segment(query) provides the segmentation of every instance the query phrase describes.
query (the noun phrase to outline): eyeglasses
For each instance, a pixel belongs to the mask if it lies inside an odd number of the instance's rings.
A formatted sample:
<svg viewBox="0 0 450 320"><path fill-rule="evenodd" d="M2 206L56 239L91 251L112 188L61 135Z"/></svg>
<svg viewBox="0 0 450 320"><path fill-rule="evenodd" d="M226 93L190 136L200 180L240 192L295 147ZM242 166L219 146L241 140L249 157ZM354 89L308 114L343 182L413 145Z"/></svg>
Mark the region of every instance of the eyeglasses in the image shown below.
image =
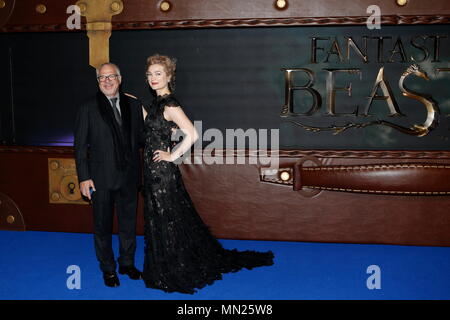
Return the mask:
<svg viewBox="0 0 450 320"><path fill-rule="evenodd" d="M112 75L105 76L101 75L103 76L98 76L97 79L99 82L103 82L107 80L112 81L112 80L116 80L119 76L118 74L110 74Z"/></svg>

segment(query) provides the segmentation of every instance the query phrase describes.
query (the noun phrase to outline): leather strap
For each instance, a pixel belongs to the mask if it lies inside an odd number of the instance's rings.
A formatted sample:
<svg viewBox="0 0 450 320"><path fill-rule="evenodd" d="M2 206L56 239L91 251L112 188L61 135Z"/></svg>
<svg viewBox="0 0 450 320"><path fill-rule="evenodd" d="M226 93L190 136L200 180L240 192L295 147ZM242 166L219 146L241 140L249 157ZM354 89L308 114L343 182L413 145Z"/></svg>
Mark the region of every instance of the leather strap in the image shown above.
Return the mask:
<svg viewBox="0 0 450 320"><path fill-rule="evenodd" d="M410 163L398 163L396 164L374 164L370 165L330 166L304 167L299 164L294 165L294 177L293 186L295 191L305 188L324 190L363 193L383 194L406 195L450 195L450 164Z"/></svg>

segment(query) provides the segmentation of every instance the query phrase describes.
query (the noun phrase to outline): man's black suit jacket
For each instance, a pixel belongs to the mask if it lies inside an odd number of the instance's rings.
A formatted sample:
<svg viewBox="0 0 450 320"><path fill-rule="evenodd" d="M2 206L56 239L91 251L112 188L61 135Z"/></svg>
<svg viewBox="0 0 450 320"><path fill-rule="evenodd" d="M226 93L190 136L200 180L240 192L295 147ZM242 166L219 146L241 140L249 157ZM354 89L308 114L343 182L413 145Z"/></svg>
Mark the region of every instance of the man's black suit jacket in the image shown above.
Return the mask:
<svg viewBox="0 0 450 320"><path fill-rule="evenodd" d="M125 173L119 171L116 164L113 137L110 127L105 120L105 115L100 112L100 108L96 98L94 98L80 106L76 118L74 139L75 155L77 171L79 182L92 179L96 189L107 189L116 188L118 179ZM143 119L141 103L136 99L121 94L120 99L121 113L124 114L128 112L130 124L130 138L129 140L131 153L126 172L124 177L128 183L136 183L136 187L141 184L140 155L139 149L143 143ZM114 118L112 107L107 112L111 112L110 116ZM124 103L123 99L128 99L128 103ZM129 110L122 109L127 105Z"/></svg>

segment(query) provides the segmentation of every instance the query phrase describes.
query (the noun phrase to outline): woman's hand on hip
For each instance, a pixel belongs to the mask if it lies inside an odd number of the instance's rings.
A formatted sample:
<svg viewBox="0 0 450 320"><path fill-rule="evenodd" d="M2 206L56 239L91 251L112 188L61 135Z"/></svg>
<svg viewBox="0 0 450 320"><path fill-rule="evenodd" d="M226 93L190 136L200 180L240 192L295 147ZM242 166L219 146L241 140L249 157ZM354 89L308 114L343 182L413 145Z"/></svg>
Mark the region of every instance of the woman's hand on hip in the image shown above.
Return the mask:
<svg viewBox="0 0 450 320"><path fill-rule="evenodd" d="M172 162L172 155L169 148L167 148L167 151L160 150L156 150L153 155L153 161L158 162L163 161Z"/></svg>

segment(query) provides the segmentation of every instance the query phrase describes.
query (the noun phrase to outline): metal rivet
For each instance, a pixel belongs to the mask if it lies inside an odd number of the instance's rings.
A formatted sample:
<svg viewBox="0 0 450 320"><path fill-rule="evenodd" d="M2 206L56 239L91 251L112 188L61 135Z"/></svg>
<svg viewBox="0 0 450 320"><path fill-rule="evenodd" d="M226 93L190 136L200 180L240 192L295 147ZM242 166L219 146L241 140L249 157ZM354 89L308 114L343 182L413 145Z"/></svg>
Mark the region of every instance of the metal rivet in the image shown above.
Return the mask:
<svg viewBox="0 0 450 320"><path fill-rule="evenodd" d="M396 0L397 5L401 6L405 6L408 2L408 0Z"/></svg>
<svg viewBox="0 0 450 320"><path fill-rule="evenodd" d="M4 8L6 6L6 2L4 0L0 0L0 9Z"/></svg>
<svg viewBox="0 0 450 320"><path fill-rule="evenodd" d="M283 10L287 8L288 4L287 0L277 0L275 3L275 7L278 9Z"/></svg>
<svg viewBox="0 0 450 320"><path fill-rule="evenodd" d="M160 10L164 12L168 12L171 8L172 6L170 2L168 1L162 1L160 5Z"/></svg>
<svg viewBox="0 0 450 320"><path fill-rule="evenodd" d="M60 199L60 194L57 192L53 192L51 196L52 200L57 201Z"/></svg>
<svg viewBox="0 0 450 320"><path fill-rule="evenodd" d="M291 177L289 172L285 171L283 171L280 175L281 180L286 181L288 181L290 178Z"/></svg>
<svg viewBox="0 0 450 320"><path fill-rule="evenodd" d="M14 216L10 215L9 215L6 220L7 220L7 223L12 224L13 224L15 220Z"/></svg>
<svg viewBox="0 0 450 320"><path fill-rule="evenodd" d="M82 13L86 12L87 8L87 7L86 3L82 2L77 4L79 5L78 6L80 10L80 13Z"/></svg>
<svg viewBox="0 0 450 320"><path fill-rule="evenodd" d="M112 3L111 6L112 11L115 12L119 11L121 7L121 4L118 2L116 1Z"/></svg>
<svg viewBox="0 0 450 320"><path fill-rule="evenodd" d="M52 170L55 170L59 168L59 163L56 161L52 161L50 166Z"/></svg>
<svg viewBox="0 0 450 320"><path fill-rule="evenodd" d="M42 4L38 4L36 7L36 12L41 13L39 14L44 14L46 11L46 6Z"/></svg>

